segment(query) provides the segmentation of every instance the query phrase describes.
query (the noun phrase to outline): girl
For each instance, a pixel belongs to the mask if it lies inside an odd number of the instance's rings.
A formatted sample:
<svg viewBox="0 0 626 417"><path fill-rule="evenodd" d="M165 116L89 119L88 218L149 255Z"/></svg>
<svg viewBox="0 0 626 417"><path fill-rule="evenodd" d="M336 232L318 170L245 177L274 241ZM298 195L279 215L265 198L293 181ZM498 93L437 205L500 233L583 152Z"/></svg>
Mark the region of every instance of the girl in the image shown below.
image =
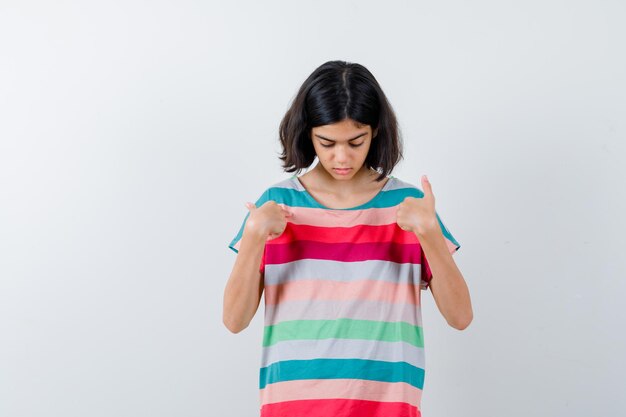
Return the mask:
<svg viewBox="0 0 626 417"><path fill-rule="evenodd" d="M267 188L254 204L246 203L249 211L229 247L238 253L224 292L223 323L234 334L248 327L265 293L265 320L260 373L260 413L262 417L362 417L419 416L425 364L420 298L422 289L430 288L438 308L452 328L465 329L473 318L468 288L451 255L461 247L435 212L435 196L426 175L421 178L421 189L390 174L403 155L395 114L374 76L363 65L332 60L318 67L305 81L279 126L284 171L297 173L311 166L317 157L318 163L302 176L294 175Z"/></svg>

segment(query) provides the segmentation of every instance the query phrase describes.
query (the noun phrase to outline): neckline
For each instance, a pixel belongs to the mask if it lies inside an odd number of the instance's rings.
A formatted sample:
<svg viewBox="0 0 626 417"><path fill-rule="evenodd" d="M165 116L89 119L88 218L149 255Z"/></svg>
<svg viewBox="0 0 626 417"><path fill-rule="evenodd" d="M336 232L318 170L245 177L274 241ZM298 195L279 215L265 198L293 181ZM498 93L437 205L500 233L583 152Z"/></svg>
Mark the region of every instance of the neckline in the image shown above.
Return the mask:
<svg viewBox="0 0 626 417"><path fill-rule="evenodd" d="M362 209L367 207L373 204L377 200L381 197L388 188L394 176L388 176L386 182L376 195L366 202L362 204L353 207L345 208L331 208L324 205L317 201L307 190L296 175L293 175L292 178L296 183L298 188L306 197L316 208L321 208L326 210L337 211L346 211Z"/></svg>

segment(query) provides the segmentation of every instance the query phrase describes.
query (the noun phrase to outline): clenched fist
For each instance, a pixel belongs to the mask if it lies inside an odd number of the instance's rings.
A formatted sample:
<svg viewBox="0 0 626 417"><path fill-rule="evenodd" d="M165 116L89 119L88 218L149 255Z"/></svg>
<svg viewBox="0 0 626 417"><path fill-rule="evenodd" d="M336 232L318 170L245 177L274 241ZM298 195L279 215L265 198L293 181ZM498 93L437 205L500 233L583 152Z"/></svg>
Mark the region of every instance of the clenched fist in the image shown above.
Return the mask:
<svg viewBox="0 0 626 417"><path fill-rule="evenodd" d="M249 202L245 203L250 213L245 225L245 230L249 230L254 233L265 237L266 240L271 240L281 235L286 228L287 218L292 216L292 213L288 210L284 204L278 204L272 200L268 200L261 206L257 208L254 203Z"/></svg>
<svg viewBox="0 0 626 417"><path fill-rule="evenodd" d="M423 234L429 230L438 227L438 223L435 208L435 199L431 185L426 176L424 174L421 179L422 188L425 195L421 198L407 197L398 205L397 214L397 223L401 229L415 233L419 235Z"/></svg>

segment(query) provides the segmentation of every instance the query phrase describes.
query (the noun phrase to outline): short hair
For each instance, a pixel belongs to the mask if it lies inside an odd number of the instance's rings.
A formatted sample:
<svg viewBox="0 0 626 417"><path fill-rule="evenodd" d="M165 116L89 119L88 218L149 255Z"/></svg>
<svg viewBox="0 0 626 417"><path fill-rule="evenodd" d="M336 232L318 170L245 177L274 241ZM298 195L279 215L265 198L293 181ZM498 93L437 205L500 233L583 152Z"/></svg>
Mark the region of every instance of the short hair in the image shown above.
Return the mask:
<svg viewBox="0 0 626 417"><path fill-rule="evenodd" d="M351 119L361 124L370 125L373 132L378 129L364 163L368 168L372 168L380 173L376 180L381 181L390 173L402 158L402 141L395 113L377 81L370 71L360 64L336 60L326 62L314 70L301 86L280 124L279 135L282 151L279 157L283 162L282 167L285 172L299 172L312 164L316 156L311 137L311 128L336 123L346 119Z"/></svg>

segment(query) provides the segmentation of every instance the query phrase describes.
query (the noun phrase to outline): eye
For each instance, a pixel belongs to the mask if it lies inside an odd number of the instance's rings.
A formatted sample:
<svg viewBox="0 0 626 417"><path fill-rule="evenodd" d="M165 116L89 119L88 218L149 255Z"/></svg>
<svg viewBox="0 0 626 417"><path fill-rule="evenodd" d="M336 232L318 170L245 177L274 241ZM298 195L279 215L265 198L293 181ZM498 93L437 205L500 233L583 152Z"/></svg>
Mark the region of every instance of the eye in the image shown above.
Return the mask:
<svg viewBox="0 0 626 417"><path fill-rule="evenodd" d="M362 142L358 144L350 144L350 146L355 148L363 145L363 142ZM327 145L321 144L322 147L330 148L331 147L335 145L330 144L332 145Z"/></svg>

